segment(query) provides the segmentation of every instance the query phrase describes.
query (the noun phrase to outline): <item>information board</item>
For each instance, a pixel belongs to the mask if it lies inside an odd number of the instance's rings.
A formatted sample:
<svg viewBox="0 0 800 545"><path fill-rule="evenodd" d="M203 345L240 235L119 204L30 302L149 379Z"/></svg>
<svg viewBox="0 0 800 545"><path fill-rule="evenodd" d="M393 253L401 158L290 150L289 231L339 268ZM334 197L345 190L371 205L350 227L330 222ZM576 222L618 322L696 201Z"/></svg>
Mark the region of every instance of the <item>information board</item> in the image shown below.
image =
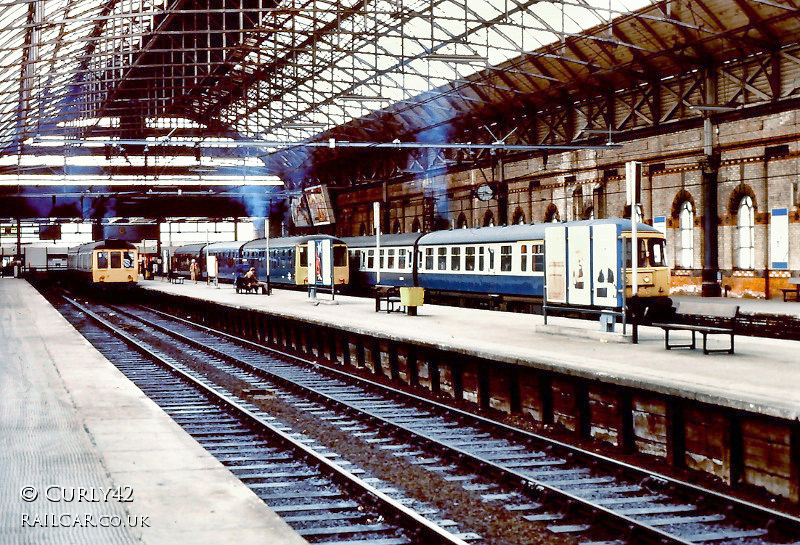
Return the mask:
<svg viewBox="0 0 800 545"><path fill-rule="evenodd" d="M545 234L545 277L547 293L547 302L558 303L566 303L566 228L560 226L546 227Z"/></svg>

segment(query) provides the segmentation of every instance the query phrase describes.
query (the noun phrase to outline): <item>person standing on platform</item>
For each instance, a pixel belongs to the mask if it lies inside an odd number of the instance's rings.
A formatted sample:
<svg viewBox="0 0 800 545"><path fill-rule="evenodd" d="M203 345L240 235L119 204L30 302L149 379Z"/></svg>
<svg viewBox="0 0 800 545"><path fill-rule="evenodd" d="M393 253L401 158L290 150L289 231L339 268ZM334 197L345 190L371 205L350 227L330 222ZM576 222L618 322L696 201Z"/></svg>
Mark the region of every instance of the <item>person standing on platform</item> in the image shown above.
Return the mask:
<svg viewBox="0 0 800 545"><path fill-rule="evenodd" d="M198 277L200 270L199 271L199 266L195 259L192 259L190 267L190 273L191 281L192 279L196 285L197 283Z"/></svg>

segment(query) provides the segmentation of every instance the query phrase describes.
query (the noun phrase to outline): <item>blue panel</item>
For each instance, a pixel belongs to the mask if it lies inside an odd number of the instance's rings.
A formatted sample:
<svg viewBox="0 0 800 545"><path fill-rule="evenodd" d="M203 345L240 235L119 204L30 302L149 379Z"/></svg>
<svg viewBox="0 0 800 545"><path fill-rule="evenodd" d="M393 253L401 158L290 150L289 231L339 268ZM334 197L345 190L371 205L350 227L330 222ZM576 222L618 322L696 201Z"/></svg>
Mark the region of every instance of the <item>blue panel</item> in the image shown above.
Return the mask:
<svg viewBox="0 0 800 545"><path fill-rule="evenodd" d="M788 269L788 263L786 262L773 262L772 264L772 268L775 269Z"/></svg>
<svg viewBox="0 0 800 545"><path fill-rule="evenodd" d="M788 214L788 209L786 208L776 208L771 210L771 212L773 216L787 216Z"/></svg>

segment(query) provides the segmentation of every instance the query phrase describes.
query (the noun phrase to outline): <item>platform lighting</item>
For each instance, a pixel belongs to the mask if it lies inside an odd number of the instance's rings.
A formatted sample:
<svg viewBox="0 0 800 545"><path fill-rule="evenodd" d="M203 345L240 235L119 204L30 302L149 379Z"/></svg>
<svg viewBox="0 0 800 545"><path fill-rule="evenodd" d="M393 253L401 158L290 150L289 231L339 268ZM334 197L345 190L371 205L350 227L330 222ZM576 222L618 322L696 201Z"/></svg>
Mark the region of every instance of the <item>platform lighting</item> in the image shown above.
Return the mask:
<svg viewBox="0 0 800 545"><path fill-rule="evenodd" d="M690 105L689 108L693 110L704 111L711 111L726 112L736 110L736 107L723 105L709 104L701 104L699 105Z"/></svg>
<svg viewBox="0 0 800 545"><path fill-rule="evenodd" d="M455 63L472 64L488 64L488 57L486 56L474 54L459 54L437 53L432 53L424 57L429 60Z"/></svg>
<svg viewBox="0 0 800 545"><path fill-rule="evenodd" d="M323 129L327 127L326 123L312 122L305 123L301 122L297 122L295 123L286 123L282 125L282 128L287 129Z"/></svg>
<svg viewBox="0 0 800 545"><path fill-rule="evenodd" d="M619 134L623 132L623 131L611 129L583 129L581 132L585 134Z"/></svg>
<svg viewBox="0 0 800 545"><path fill-rule="evenodd" d="M767 5L773 7L789 10L793 10L795 8L794 7L786 5L782 5L768 0L753 0L759 3Z"/></svg>
<svg viewBox="0 0 800 545"><path fill-rule="evenodd" d="M390 99L380 96L369 96L353 94L344 94L337 97L338 99L347 101L356 102L388 102Z"/></svg>

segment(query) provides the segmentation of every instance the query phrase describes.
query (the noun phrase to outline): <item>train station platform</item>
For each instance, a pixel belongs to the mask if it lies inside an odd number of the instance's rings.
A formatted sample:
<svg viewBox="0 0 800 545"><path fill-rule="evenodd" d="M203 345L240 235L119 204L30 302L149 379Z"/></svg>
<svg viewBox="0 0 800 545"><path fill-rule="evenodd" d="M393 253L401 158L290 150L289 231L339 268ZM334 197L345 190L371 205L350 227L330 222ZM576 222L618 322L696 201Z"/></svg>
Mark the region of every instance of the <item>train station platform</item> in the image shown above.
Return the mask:
<svg viewBox="0 0 800 545"><path fill-rule="evenodd" d="M218 543L296 545L307 543L102 356L25 280L0 278L0 473L0 544L172 544L185 543L214 545Z"/></svg>
<svg viewBox="0 0 800 545"><path fill-rule="evenodd" d="M663 330L641 326L638 345L614 341L613 337L599 336L599 322L551 316L543 328L543 316L424 304L415 316L398 313L376 313L374 299L336 295L336 305L313 303L305 292L275 289L272 295L236 294L231 284L209 285L202 283L173 284L155 280L140 282L143 289L189 297L238 308L247 308L367 335L439 348L476 357L614 384L791 421L800 419L800 396L796 387L800 382L800 342L737 336L735 354L703 355L702 350L665 350ZM722 298L716 302L741 305L743 312L765 312L791 315L800 314L800 303ZM679 340L690 332L673 332L670 339ZM728 337L718 337L720 346L728 341ZM709 348L718 340L709 336ZM320 295L319 301L330 299L330 295Z"/></svg>

